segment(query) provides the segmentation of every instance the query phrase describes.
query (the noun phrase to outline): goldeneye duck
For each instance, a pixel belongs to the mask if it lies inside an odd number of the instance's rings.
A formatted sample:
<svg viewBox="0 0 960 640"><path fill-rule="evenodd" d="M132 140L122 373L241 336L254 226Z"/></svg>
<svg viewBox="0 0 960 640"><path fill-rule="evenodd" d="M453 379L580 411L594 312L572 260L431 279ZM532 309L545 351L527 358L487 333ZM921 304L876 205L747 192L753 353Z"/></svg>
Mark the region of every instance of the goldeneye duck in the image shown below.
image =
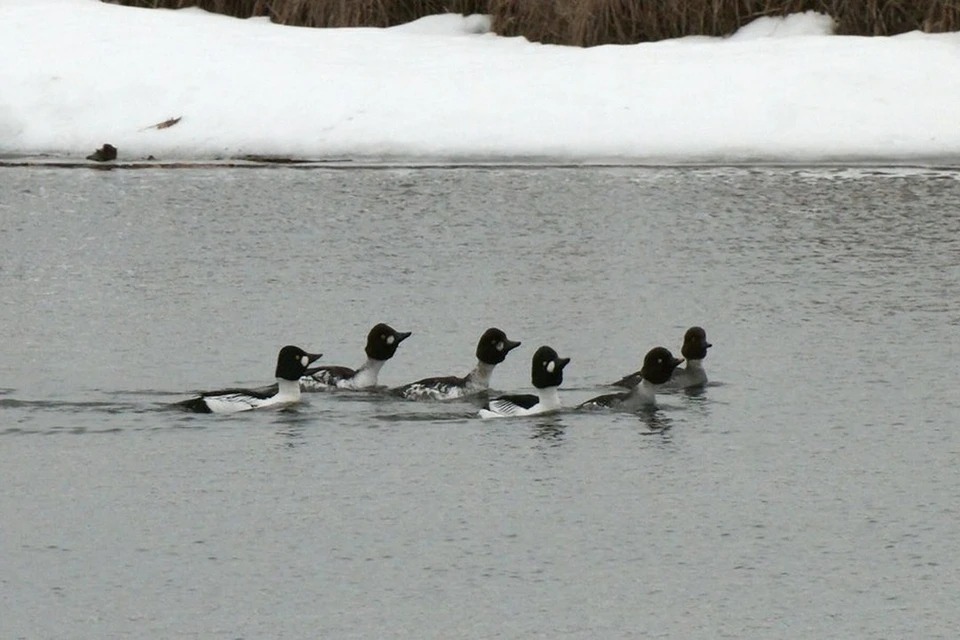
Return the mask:
<svg viewBox="0 0 960 640"><path fill-rule="evenodd" d="M465 377L451 376L425 378L394 389L392 393L404 398L414 400L449 400L485 392L489 389L490 381L495 367L504 361L509 352L519 346L522 342L509 340L504 332L498 328L493 327L486 330L477 343L476 351L477 365Z"/></svg>
<svg viewBox="0 0 960 640"><path fill-rule="evenodd" d="M374 326L368 334L365 350L367 361L356 370L342 366L321 366L315 372L300 379L301 388L305 391L317 391L335 389L357 390L373 388L377 385L379 372L386 362L393 357L400 343L412 335L412 332L398 332L388 325L381 323Z"/></svg>
<svg viewBox="0 0 960 640"><path fill-rule="evenodd" d="M526 394L518 395L504 395L490 401L479 413L480 418L492 418L536 415L559 410L561 406L558 389L563 380L563 369L570 362L570 358L560 358L554 349L542 345L533 356L531 366L531 377L533 386L537 389L537 395Z"/></svg>
<svg viewBox="0 0 960 640"><path fill-rule="evenodd" d="M308 368L310 364L320 358L322 354L311 354L295 346L287 345L279 351L275 373L277 384L275 388L259 389L228 389L202 393L197 397L177 403L182 409L202 413L233 413L255 409L290 405L299 402L301 398L300 381L301 376L311 374L317 370Z"/></svg>
<svg viewBox="0 0 960 640"><path fill-rule="evenodd" d="M706 350L713 345L707 342L705 331L700 327L695 326L688 329L685 333L681 353L687 360L687 368L674 370L673 378L667 383L665 388L683 388L702 385L707 382L706 374L703 368L702 361L706 356ZM641 382L641 371L636 371L609 385L631 389Z"/></svg>
<svg viewBox="0 0 960 640"><path fill-rule="evenodd" d="M707 355L707 351L712 345L707 340L705 329L696 326L688 329L684 336L681 352L686 359L686 366L675 370L670 380L664 387L669 388L689 388L702 386L706 384L708 380L703 365L703 361Z"/></svg>
<svg viewBox="0 0 960 640"><path fill-rule="evenodd" d="M603 395L593 398L581 404L579 408L613 408L624 411L635 411L643 407L655 404L655 391L657 387L668 382L677 366L682 363L684 359L675 358L669 350L663 347L652 348L646 355L641 370L637 373L639 381L630 391Z"/></svg>

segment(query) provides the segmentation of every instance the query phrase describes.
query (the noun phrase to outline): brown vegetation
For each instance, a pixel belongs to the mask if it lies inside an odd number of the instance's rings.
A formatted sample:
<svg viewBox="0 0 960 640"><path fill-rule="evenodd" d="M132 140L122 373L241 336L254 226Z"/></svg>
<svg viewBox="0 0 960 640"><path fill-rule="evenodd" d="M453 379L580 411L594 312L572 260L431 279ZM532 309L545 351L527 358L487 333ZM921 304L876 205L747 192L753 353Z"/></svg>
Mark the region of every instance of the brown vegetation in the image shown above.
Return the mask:
<svg viewBox="0 0 960 640"><path fill-rule="evenodd" d="M916 30L932 32L960 30L960 2L949 0L679 0L671 1L609 0L491 0L494 32L509 36L521 35L538 42L586 46L606 44L626 44L692 35L724 36L761 16L779 16L811 10L830 15L837 21L837 33L849 35L891 35Z"/></svg>
<svg viewBox="0 0 960 640"><path fill-rule="evenodd" d="M960 30L960 1L956 0L104 0L137 6L175 8L198 6L206 10L238 17L265 16L278 23L311 27L392 26L437 13L486 13L492 15L494 32L508 36L523 36L532 41L583 46L636 43L690 35L726 35L756 18L812 10L833 16L838 23L838 33L856 35L891 35L914 30L933 32Z"/></svg>
<svg viewBox="0 0 960 640"><path fill-rule="evenodd" d="M195 6L208 11L242 18L265 16L280 24L313 27L385 27L406 23L428 15L447 13L469 14L489 12L489 0L103 0L109 2L133 6L176 9Z"/></svg>
<svg viewBox="0 0 960 640"><path fill-rule="evenodd" d="M489 3L485 0L289 0L275 4L274 20L283 24L294 24L316 27L351 27L358 26L385 27L406 23L428 15L447 13L470 14L486 12Z"/></svg>

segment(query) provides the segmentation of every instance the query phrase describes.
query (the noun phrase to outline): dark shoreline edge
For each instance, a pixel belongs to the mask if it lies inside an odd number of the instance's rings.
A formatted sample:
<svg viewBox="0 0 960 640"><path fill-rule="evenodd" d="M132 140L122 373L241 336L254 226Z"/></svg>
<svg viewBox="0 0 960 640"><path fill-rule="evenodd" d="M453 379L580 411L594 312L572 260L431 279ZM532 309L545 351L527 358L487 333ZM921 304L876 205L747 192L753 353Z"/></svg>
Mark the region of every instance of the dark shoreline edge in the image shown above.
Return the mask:
<svg viewBox="0 0 960 640"><path fill-rule="evenodd" d="M188 159L98 162L64 157L0 155L0 168L85 169L105 171L151 169L287 169L310 170L320 169L339 170L364 169L499 169L674 168L705 169L717 168L852 169L879 169L960 170L960 153L901 158L877 156L873 157L826 157L822 159L790 160L767 158L726 159L721 157L692 159L650 158L637 157L568 159L552 157L404 157L308 159L288 158L258 158Z"/></svg>

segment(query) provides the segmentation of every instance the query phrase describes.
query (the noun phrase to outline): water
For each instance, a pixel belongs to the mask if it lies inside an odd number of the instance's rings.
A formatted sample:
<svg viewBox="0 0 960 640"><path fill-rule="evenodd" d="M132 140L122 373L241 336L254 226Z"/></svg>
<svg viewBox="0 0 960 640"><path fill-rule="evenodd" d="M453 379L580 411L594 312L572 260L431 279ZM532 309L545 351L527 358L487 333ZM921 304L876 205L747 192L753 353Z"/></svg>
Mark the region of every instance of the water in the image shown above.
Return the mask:
<svg viewBox="0 0 960 640"><path fill-rule="evenodd" d="M955 638L958 634L960 476L957 391L960 314L960 174L950 170L782 169L487 169L100 171L17 169L0 170L0 441L2 552L0 637L9 638L656 638ZM359 365L365 331L379 320L415 332L381 374L386 385L469 370L477 336L492 324L524 342L494 374L496 389L529 390L529 357L543 343L572 358L561 392L568 406L608 390L602 385L638 368L644 351L660 343L678 352L684 329L701 323L714 346L705 364L713 383L701 393L663 395L657 412L640 415L570 412L538 419L479 421L471 404L409 403L363 394L317 394L295 410L222 416L184 415L167 407L196 389L269 383L278 347L288 343L323 352L326 364Z"/></svg>

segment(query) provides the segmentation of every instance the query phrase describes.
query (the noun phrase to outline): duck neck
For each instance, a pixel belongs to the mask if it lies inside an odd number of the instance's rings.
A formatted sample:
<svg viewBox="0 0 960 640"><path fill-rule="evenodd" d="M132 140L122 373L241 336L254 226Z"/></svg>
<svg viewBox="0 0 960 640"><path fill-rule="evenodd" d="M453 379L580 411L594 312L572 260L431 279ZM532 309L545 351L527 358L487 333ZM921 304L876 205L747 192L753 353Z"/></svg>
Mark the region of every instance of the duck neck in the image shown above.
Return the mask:
<svg viewBox="0 0 960 640"><path fill-rule="evenodd" d="M545 410L550 410L559 409L561 405L557 387L548 387L546 388L538 389L539 405Z"/></svg>
<svg viewBox="0 0 960 640"><path fill-rule="evenodd" d="M466 376L466 386L472 389L481 390L489 389L491 377L496 365L489 364L478 360L477 364L473 370Z"/></svg>
<svg viewBox="0 0 960 640"><path fill-rule="evenodd" d="M687 359L685 367L687 371L696 371L700 372L704 371L703 363L703 359Z"/></svg>
<svg viewBox="0 0 960 640"><path fill-rule="evenodd" d="M278 401L298 401L300 398L301 392L299 380L295 381L288 380L281 378L277 378L278 391L275 397Z"/></svg>
<svg viewBox="0 0 960 640"><path fill-rule="evenodd" d="M657 386L645 379L641 379L640 383L633 387L630 392L631 397L636 400L643 400L651 403L655 397L655 391Z"/></svg>
<svg viewBox="0 0 960 640"><path fill-rule="evenodd" d="M387 361L368 358L364 364L357 370L354 376L352 387L357 389L377 386L379 372Z"/></svg>

